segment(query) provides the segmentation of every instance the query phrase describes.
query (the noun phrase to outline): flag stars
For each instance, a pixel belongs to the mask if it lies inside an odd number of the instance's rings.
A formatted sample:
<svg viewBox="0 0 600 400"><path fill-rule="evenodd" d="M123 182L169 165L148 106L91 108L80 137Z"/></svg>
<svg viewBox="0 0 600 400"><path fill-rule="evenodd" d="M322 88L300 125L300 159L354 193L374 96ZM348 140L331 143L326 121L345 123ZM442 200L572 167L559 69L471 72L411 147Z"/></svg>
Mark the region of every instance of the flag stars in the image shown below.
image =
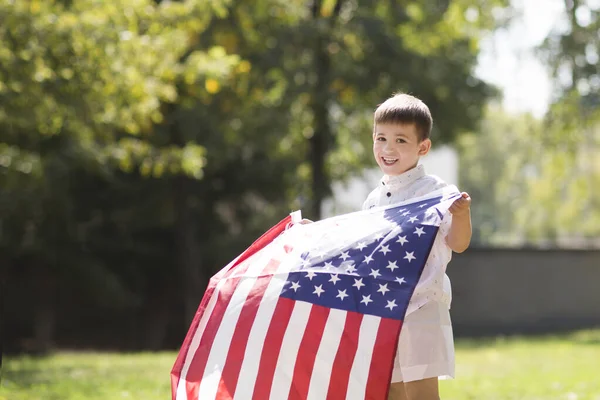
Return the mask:
<svg viewBox="0 0 600 400"><path fill-rule="evenodd" d="M366 295L368 296L362 296L362 301L361 299L360 303L367 305L371 302L373 302L373 300L371 300L371 295Z"/></svg>
<svg viewBox="0 0 600 400"><path fill-rule="evenodd" d="M404 258L404 259L408 260L409 263L413 260L417 258L414 256L414 252L405 252L406 254Z"/></svg>
<svg viewBox="0 0 600 400"><path fill-rule="evenodd" d="M347 267L346 272L346 273L350 274L354 274L356 270L355 266L353 265L355 264L351 264Z"/></svg>
<svg viewBox="0 0 600 400"><path fill-rule="evenodd" d="M334 269L335 268L332 262L326 262L324 266L325 269L330 270Z"/></svg>
<svg viewBox="0 0 600 400"><path fill-rule="evenodd" d="M365 258L363 262L364 262L368 265L372 260L373 262L373 257L370 255L366 256L365 257Z"/></svg>
<svg viewBox="0 0 600 400"><path fill-rule="evenodd" d="M395 280L399 285L403 285L401 284L406 283L406 281L404 277L396 277Z"/></svg>
<svg viewBox="0 0 600 400"><path fill-rule="evenodd" d="M385 284L379 284L379 289L377 291L378 293L382 293L382 295L385 295L386 292L390 291L387 287L387 283Z"/></svg>
<svg viewBox="0 0 600 400"><path fill-rule="evenodd" d="M382 275L380 274L378 269L371 269L371 273L369 275L373 277L373 278L377 278Z"/></svg>
<svg viewBox="0 0 600 400"><path fill-rule="evenodd" d="M319 286L314 286L315 290L314 289L313 294L316 294L319 298L321 294L325 292L325 291L322 287L322 285L317 285Z"/></svg>
<svg viewBox="0 0 600 400"><path fill-rule="evenodd" d="M305 277L310 279L312 282L312 280L316 275L317 274L313 271L308 271Z"/></svg>
<svg viewBox="0 0 600 400"><path fill-rule="evenodd" d="M383 235L380 233L379 233L375 235L374 239L375 241L379 241L379 240L383 239Z"/></svg>
<svg viewBox="0 0 600 400"><path fill-rule="evenodd" d="M351 257L349 256L348 252L344 252L340 255L339 259L340 258L344 261L345 261L349 258Z"/></svg>
<svg viewBox="0 0 600 400"><path fill-rule="evenodd" d="M395 299L391 300L393 301L387 301L387 305L384 307L390 309L390 311L393 311L393 307L394 308L398 306L395 302Z"/></svg>
<svg viewBox="0 0 600 400"><path fill-rule="evenodd" d="M359 242L357 245L356 249L360 250L361 251L366 247L368 246L363 242Z"/></svg>
<svg viewBox="0 0 600 400"><path fill-rule="evenodd" d="M412 223L416 222L418 218L415 216L412 217L408 219L410 220L407 220L411 223Z"/></svg>
<svg viewBox="0 0 600 400"><path fill-rule="evenodd" d="M396 242L396 243L400 243L402 247L405 243L408 243L408 241L406 237L407 236L399 236Z"/></svg>
<svg viewBox="0 0 600 400"><path fill-rule="evenodd" d="M365 286L365 285L362 281L363 279L361 278L359 279L354 279L355 283L352 286L357 288L359 291L361 287Z"/></svg>
<svg viewBox="0 0 600 400"><path fill-rule="evenodd" d="M291 286L290 289L295 291L296 293L297 291L301 286L298 282L297 282L291 282Z"/></svg>
<svg viewBox="0 0 600 400"><path fill-rule="evenodd" d="M345 297L347 297L350 295L346 294L346 289L343 290L338 290L338 296L337 294L336 298L340 298L343 301Z"/></svg>
<svg viewBox="0 0 600 400"><path fill-rule="evenodd" d="M419 237L424 234L425 234L425 232L422 227L417 227L414 233L415 235L416 233Z"/></svg>
<svg viewBox="0 0 600 400"><path fill-rule="evenodd" d="M383 245L379 251L383 253L385 255L389 252L391 252L391 249L390 251L389 246L385 245L384 246Z"/></svg>
<svg viewBox="0 0 600 400"><path fill-rule="evenodd" d="M399 268L396 263L396 261L392 262L390 261L386 267L388 270L389 268L392 273L395 269Z"/></svg>
<svg viewBox="0 0 600 400"><path fill-rule="evenodd" d="M331 274L331 279L328 281L331 282L333 283L334 286L338 281L342 280L338 277L338 274Z"/></svg>

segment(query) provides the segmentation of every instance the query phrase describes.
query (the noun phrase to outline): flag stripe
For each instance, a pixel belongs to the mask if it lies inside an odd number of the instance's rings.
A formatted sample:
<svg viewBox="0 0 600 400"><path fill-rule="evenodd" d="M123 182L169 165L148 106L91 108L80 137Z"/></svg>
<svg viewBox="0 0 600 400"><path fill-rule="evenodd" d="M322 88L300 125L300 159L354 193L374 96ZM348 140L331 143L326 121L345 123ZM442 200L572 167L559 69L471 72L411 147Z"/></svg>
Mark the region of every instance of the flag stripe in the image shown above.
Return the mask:
<svg viewBox="0 0 600 400"><path fill-rule="evenodd" d="M330 381L332 377L332 370L337 351L344 333L347 311L336 309L332 309L329 314L322 336L311 377L307 399L310 400L322 400L326 398Z"/></svg>
<svg viewBox="0 0 600 400"><path fill-rule="evenodd" d="M237 385L245 390L237 390L235 398L239 400L251 400L257 382L259 371L261 372L261 380L268 376L268 384L263 381L260 390L269 389L260 398L268 398L277 357L293 307L293 302L286 300L287 310L281 300L277 301L282 289L286 282L284 274L273 277L264 293L263 298L258 310L257 315L249 335L245 353L241 362L241 370ZM269 359L263 353L265 343L274 358ZM285 268L282 262L279 269Z"/></svg>
<svg viewBox="0 0 600 400"><path fill-rule="evenodd" d="M179 400L196 399L199 379L204 371L193 366L193 362L197 357L197 351L203 343L205 331L209 321L212 322L211 327L219 324L222 317L222 313L217 312L214 322L212 317L215 310L218 291L222 287L225 278L229 277L234 272L234 268L271 243L276 237L282 233L291 221L291 216L287 216L258 239L245 251L211 279L209 285L194 319L199 321L197 327L192 324L183 344L178 358L172 370L172 383L176 380L176 389L172 388L173 398ZM241 274L249 267L247 262L244 268L238 268L235 272ZM215 336L211 336L205 343L212 342ZM203 308L204 299L208 299L206 308ZM185 381L185 385L180 384L183 377ZM189 375L192 370L192 376Z"/></svg>
<svg viewBox="0 0 600 400"><path fill-rule="evenodd" d="M334 400L346 398L351 368L353 364L358 346L359 333L363 315L355 312L348 312L347 314L343 333L332 368L331 374L331 378L329 382L327 393L327 400Z"/></svg>
<svg viewBox="0 0 600 400"><path fill-rule="evenodd" d="M393 364L396 353L398 339L402 322L394 319L382 318L379 327L376 340L373 349L373 353L367 385L365 398L376 400L386 400L393 370ZM389 350L394 348L394 352Z"/></svg>
<svg viewBox="0 0 600 400"><path fill-rule="evenodd" d="M295 302L286 298L279 298L268 329L265 338L265 343L269 344L264 347L261 356L255 384L252 399L257 400L269 399L273 380L278 359L283 342L285 334L293 312Z"/></svg>
<svg viewBox="0 0 600 400"><path fill-rule="evenodd" d="M249 337L250 332L255 320L260 304L260 300L271 280L272 274L281 263L277 260L271 260L264 269L247 296L248 300L244 304L229 346L229 349L219 384L218 393L230 393L232 396L235 392L242 364L242 360L245 352Z"/></svg>
<svg viewBox="0 0 600 400"><path fill-rule="evenodd" d="M246 270L241 272L242 277L236 276L226 279L226 283L219 292L219 300L227 304L224 314L213 335L214 339L206 355L206 359L199 359L198 364L202 369L203 373L198 392L200 398L210 399L215 398L228 350L232 343L231 340L238 322L243 306L247 301L248 295L257 281L256 277L272 262L272 255L263 253L257 253L242 263Z"/></svg>
<svg viewBox="0 0 600 400"><path fill-rule="evenodd" d="M376 340L381 318L370 315L364 315L360 327L358 344L356 354L352 366L346 398L348 400L362 400L366 399L365 395L367 382L369 375L372 358L372 350Z"/></svg>
<svg viewBox="0 0 600 400"><path fill-rule="evenodd" d="M300 345L306 329L311 311L313 306L309 303L295 301L293 309L287 328L284 335L275 370L272 380L272 385L269 399L280 400L285 393L289 393L292 382L292 378L297 357L301 351ZM264 400L267 398L257 398L257 400ZM274 319L273 323L278 323Z"/></svg>
<svg viewBox="0 0 600 400"><path fill-rule="evenodd" d="M318 349L322 339L327 320L331 310L330 308L314 305L311 310L307 325L301 342L299 352L294 369L292 381L289 393L288 400L304 400L307 398L310 380L313 372Z"/></svg>

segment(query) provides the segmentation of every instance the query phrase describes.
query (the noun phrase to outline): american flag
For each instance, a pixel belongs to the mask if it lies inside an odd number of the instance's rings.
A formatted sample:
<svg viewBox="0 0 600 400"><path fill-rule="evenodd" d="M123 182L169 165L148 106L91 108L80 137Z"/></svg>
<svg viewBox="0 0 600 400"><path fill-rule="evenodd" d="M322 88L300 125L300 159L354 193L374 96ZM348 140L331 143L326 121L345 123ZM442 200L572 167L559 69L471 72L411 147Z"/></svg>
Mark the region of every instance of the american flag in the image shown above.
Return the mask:
<svg viewBox="0 0 600 400"><path fill-rule="evenodd" d="M243 253L212 278L189 330L171 373L173 400L220 399L253 400L312 399L387 399L399 334L408 304L428 257L444 213L459 194L455 187L451 186L407 203L348 214L305 225L293 223L299 214L293 214L272 228Z"/></svg>

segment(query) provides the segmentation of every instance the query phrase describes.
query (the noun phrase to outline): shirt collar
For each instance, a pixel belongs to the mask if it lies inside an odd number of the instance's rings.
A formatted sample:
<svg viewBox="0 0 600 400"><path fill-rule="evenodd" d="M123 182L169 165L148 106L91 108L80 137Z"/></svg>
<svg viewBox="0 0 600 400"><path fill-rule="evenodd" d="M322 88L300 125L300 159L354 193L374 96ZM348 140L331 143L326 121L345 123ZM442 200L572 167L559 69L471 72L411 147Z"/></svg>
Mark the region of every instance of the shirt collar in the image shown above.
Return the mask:
<svg viewBox="0 0 600 400"><path fill-rule="evenodd" d="M381 187L388 188L398 188L407 186L425 175L425 169L423 165L420 164L415 167L399 175L384 175L380 181Z"/></svg>

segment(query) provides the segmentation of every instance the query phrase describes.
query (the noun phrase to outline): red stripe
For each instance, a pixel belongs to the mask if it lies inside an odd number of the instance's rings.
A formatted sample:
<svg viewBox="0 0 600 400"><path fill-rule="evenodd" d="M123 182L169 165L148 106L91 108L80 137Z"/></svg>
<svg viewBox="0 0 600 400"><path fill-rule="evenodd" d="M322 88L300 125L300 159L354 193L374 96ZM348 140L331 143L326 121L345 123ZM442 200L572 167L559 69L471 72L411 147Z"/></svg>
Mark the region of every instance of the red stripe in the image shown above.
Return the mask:
<svg viewBox="0 0 600 400"><path fill-rule="evenodd" d="M262 400L269 399L274 375L285 332L286 332L291 316L294 307L295 301L287 298L280 297L278 301L269 327L266 335L260 361L252 399L257 400Z"/></svg>
<svg viewBox="0 0 600 400"><path fill-rule="evenodd" d="M186 390L188 398L193 399L197 398L199 383L203 375L211 346L214 341L216 332L221 322L227 306L240 279L239 277L231 279L221 288L217 302L212 312L202 336L199 346L194 355L186 376L181 377L181 373L191 343L197 331L198 325L213 294L217 283L216 279L225 279L234 273L242 275L249 266L242 263L252 255L259 251L285 230L286 226L292 221L289 215L264 234L245 251L240 256L230 267L227 271L217 273L211 281L209 288L205 293L198 311L195 316L172 371L172 394L173 400L176 398L177 387L180 383L182 377L186 381ZM242 264L242 269L235 269Z"/></svg>
<svg viewBox="0 0 600 400"><path fill-rule="evenodd" d="M374 400L383 400L387 399L393 368L393 364L397 348L399 335L402 321L386 318L382 318L379 326L372 357L367 384L365 399Z"/></svg>
<svg viewBox="0 0 600 400"><path fill-rule="evenodd" d="M172 399L175 400L177 388L181 377L181 372L194 335L196 331L210 299L215 289L217 282L212 279L211 280L190 326L171 372L171 385Z"/></svg>
<svg viewBox="0 0 600 400"><path fill-rule="evenodd" d="M294 369L288 400L303 400L307 398L311 376L313 370L317 352L321 341L323 332L331 309L313 304L303 337L301 341Z"/></svg>
<svg viewBox="0 0 600 400"><path fill-rule="evenodd" d="M217 398L226 398L233 397L235 392L251 329L253 325L263 296L272 278L272 274L276 271L280 263L278 260L271 260L262 272L249 293L246 301L242 309L231 341L226 360L221 376L217 393ZM229 396L220 397L225 394Z"/></svg>
<svg viewBox="0 0 600 400"><path fill-rule="evenodd" d="M347 394L348 384L351 370L358 345L359 334L361 323L363 319L363 315L355 312L348 312L346 318L345 324L342 336L333 365L327 395L327 400L345 399Z"/></svg>

